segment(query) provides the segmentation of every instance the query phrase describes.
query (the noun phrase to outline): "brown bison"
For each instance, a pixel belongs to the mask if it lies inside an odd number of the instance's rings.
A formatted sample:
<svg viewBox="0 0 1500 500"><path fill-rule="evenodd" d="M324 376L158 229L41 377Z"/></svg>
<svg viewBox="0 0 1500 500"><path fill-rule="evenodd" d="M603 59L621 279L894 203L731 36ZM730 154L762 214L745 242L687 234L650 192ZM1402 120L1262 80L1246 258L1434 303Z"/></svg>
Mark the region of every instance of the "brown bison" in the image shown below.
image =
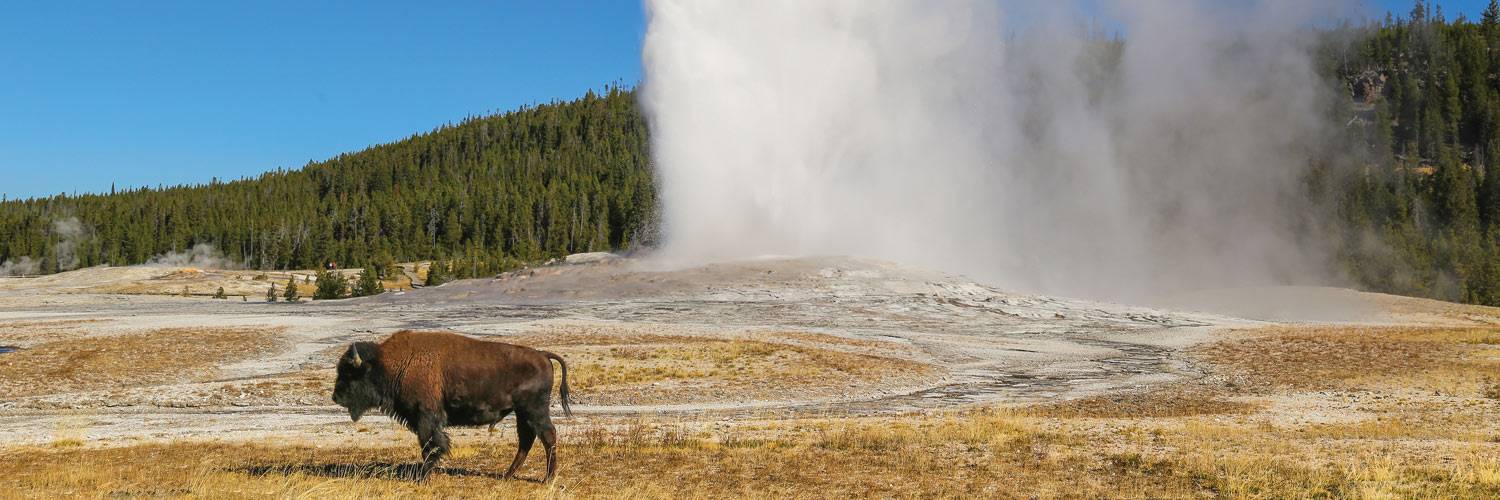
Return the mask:
<svg viewBox="0 0 1500 500"><path fill-rule="evenodd" d="M523 463L536 437L540 436L547 455L546 481L553 479L556 467L556 433L549 414L553 375L550 359L558 361L562 374L560 393L564 413L570 415L566 363L558 355L521 346L478 340L451 333L401 331L381 343L359 342L352 344L338 363L333 401L346 408L355 422L370 409L379 409L417 434L424 457L417 476L424 480L437 462L449 451L449 438L444 429L449 426L492 426L514 410L519 441L517 453L504 477L510 478Z"/></svg>

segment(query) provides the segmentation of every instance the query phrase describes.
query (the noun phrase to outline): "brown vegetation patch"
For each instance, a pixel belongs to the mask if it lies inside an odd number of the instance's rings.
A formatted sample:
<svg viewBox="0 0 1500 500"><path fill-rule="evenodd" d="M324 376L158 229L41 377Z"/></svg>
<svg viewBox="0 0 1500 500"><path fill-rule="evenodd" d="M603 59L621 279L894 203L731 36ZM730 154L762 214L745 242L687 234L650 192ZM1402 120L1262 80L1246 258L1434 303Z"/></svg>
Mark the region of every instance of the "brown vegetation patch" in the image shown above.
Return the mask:
<svg viewBox="0 0 1500 500"><path fill-rule="evenodd" d="M1032 406L1019 411L1027 415L1058 418L1134 418L1179 417L1202 415L1244 414L1256 411L1261 406L1253 403L1228 400L1212 394L1208 390L1176 388L1169 387L1149 392L1100 395L1063 402Z"/></svg>
<svg viewBox="0 0 1500 500"><path fill-rule="evenodd" d="M24 347L49 340L67 337L77 337L79 329L104 323L104 320L94 319L74 319L72 320L48 320L16 321L0 323L0 341L7 345L13 345Z"/></svg>
<svg viewBox="0 0 1500 500"><path fill-rule="evenodd" d="M202 381L211 377L217 365L271 349L278 342L282 328L163 328L140 333L47 342L6 355L0 366L0 397L14 397L102 389L123 388L166 383Z"/></svg>
<svg viewBox="0 0 1500 500"><path fill-rule="evenodd" d="M1354 326L1320 326L1316 327L1278 327L1245 332L1243 337L1213 344L1195 350L1194 354L1239 386L1251 388L1280 387L1303 389L1336 389L1384 387L1413 389L1470 394L1478 391L1485 376L1500 378L1500 359L1494 346L1500 338L1496 330L1487 328L1376 327Z"/></svg>
<svg viewBox="0 0 1500 500"><path fill-rule="evenodd" d="M786 400L868 390L879 385L908 384L936 373L932 366L876 353L850 352L859 342L838 338L843 349L835 350L808 344L812 341L830 342L837 337L803 334L797 343L778 342L775 335L737 336L705 336L670 333L650 334L628 329L582 328L573 331L555 330L508 338L504 341L548 350L564 356L570 365L570 383L579 401L594 404L664 404L734 400Z"/></svg>
<svg viewBox="0 0 1500 500"><path fill-rule="evenodd" d="M1421 298L1381 295L1378 300L1384 310L1398 318L1416 323L1468 326L1479 326L1500 325L1500 308L1495 307L1455 303Z"/></svg>
<svg viewBox="0 0 1500 500"><path fill-rule="evenodd" d="M269 378L231 382L195 394L212 405L224 406L231 405L263 406L318 405L327 404L333 391L335 373L331 370L306 370L300 372L280 375Z"/></svg>

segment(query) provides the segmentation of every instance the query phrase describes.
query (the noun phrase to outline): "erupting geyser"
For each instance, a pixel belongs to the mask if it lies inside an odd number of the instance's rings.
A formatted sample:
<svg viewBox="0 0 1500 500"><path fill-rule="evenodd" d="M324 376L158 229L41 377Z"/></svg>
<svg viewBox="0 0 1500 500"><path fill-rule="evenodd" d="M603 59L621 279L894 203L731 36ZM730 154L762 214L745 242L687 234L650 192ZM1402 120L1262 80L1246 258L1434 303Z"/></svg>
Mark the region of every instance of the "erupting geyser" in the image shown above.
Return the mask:
<svg viewBox="0 0 1500 500"><path fill-rule="evenodd" d="M852 254L884 258L962 272L1010 287L1099 296L1174 288L1274 283L1312 275L1323 265L1320 252L1299 243L1294 227L1304 222L1295 191L1310 152L1332 127L1322 117L1331 96L1313 68L1307 25L1331 8L1320 2L1256 2L1227 6L1208 1L1118 2L1090 9L1027 2L891 0L759 1L649 0L643 97L650 114L663 203L661 258L681 264L773 254Z"/></svg>

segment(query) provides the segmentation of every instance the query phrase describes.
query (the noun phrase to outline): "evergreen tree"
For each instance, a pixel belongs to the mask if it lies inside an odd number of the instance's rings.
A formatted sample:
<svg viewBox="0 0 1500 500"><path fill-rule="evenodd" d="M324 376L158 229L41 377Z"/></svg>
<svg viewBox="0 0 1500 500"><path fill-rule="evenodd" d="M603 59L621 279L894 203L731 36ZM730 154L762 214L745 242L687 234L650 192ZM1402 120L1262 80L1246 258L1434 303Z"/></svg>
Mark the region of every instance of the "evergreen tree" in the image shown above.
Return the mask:
<svg viewBox="0 0 1500 500"><path fill-rule="evenodd" d="M348 280L343 274L336 271L331 271L325 270L317 272L317 277L315 282L316 290L313 298L316 300L322 300L341 299L348 295Z"/></svg>
<svg viewBox="0 0 1500 500"><path fill-rule="evenodd" d="M272 303L277 302L276 284L272 283L267 293L266 297L266 301Z"/></svg>
<svg viewBox="0 0 1500 500"><path fill-rule="evenodd" d="M425 282L425 286L437 286L449 281L447 266L443 261L432 261L429 265Z"/></svg>
<svg viewBox="0 0 1500 500"><path fill-rule="evenodd" d="M300 295L297 286L295 274L294 276L289 277L283 297L286 302L296 302L300 300Z"/></svg>
<svg viewBox="0 0 1500 500"><path fill-rule="evenodd" d="M380 250L375 257L375 266L379 273L379 278L393 280L400 276L401 270L395 259L391 255L387 250Z"/></svg>
<svg viewBox="0 0 1500 500"><path fill-rule="evenodd" d="M377 295L384 292L384 288L378 276L378 271L374 265L366 268L360 273L351 294L356 297Z"/></svg>

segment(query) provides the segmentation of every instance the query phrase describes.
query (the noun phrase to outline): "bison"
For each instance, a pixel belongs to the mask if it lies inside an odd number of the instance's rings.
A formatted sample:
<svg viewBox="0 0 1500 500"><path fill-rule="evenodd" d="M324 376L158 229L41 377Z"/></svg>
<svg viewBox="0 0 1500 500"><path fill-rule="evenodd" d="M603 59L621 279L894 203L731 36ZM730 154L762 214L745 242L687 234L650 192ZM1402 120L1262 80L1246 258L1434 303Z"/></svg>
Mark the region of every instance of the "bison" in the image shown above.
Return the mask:
<svg viewBox="0 0 1500 500"><path fill-rule="evenodd" d="M556 354L515 345L483 341L451 333L400 331L381 343L359 342L352 344L338 362L333 401L346 408L356 423L368 410L378 409L417 434L424 458L417 475L424 480L435 465L449 450L449 438L444 429L450 426L492 426L514 410L516 414L518 450L504 477L511 478L523 462L538 435L541 439L547 456L546 482L554 478L556 466L556 433L549 414L553 375L550 359L558 362L562 375L559 393L565 415L570 415L566 362Z"/></svg>

